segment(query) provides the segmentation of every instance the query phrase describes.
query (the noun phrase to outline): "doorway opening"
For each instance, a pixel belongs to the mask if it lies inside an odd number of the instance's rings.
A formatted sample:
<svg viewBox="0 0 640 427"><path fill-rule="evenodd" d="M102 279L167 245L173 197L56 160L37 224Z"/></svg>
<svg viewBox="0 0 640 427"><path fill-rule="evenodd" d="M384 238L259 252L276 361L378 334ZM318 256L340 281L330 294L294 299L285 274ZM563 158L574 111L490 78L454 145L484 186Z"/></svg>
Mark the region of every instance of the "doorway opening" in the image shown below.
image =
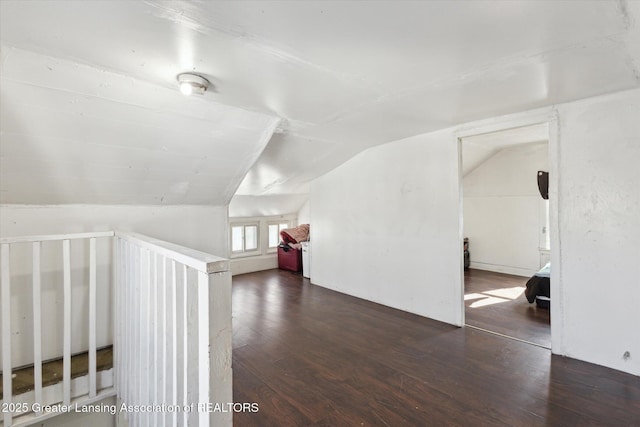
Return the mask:
<svg viewBox="0 0 640 427"><path fill-rule="evenodd" d="M538 183L538 174L550 171L549 141L549 123L545 122L475 134L460 137L462 211L462 233L464 237L465 265L463 278L465 326L475 328L551 349L551 327L549 279L532 280L546 270L551 256L550 221L550 205ZM541 282L546 282L546 288L541 289Z"/></svg>

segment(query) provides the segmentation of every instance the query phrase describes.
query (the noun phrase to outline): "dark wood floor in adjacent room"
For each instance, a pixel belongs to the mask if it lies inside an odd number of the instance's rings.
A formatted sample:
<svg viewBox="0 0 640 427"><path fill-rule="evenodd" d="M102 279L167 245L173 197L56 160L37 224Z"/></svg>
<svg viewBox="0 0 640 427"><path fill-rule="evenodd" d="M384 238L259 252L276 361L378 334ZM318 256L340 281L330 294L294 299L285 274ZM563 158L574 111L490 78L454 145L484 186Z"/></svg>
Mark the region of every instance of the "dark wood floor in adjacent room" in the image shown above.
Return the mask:
<svg viewBox="0 0 640 427"><path fill-rule="evenodd" d="M313 285L296 273L277 270L236 276L233 280L233 337L234 402L258 402L259 412L234 413L234 424L239 427L252 426L613 426L640 426L640 378L613 370L566 358L554 356L546 349L467 328L459 328L358 299Z"/></svg>
<svg viewBox="0 0 640 427"><path fill-rule="evenodd" d="M524 295L525 286L528 278L524 277L480 270L471 269L465 272L465 320L466 324L520 339L551 348L550 317L550 310L537 307L535 303L530 304Z"/></svg>

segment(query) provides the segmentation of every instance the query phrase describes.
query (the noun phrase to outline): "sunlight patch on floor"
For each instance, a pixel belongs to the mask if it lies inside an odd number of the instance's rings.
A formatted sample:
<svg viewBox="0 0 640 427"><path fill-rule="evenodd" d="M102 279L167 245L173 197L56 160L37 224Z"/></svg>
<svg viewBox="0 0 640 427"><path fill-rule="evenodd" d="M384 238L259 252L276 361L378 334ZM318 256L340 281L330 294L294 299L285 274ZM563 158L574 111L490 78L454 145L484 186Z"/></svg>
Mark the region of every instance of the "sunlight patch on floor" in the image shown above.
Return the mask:
<svg viewBox="0 0 640 427"><path fill-rule="evenodd" d="M470 293L464 295L464 301L473 300L477 300L470 305L470 308L476 308L514 300L522 295L525 289L524 287L515 287L511 288L502 288L486 291L479 293Z"/></svg>
<svg viewBox="0 0 640 427"><path fill-rule="evenodd" d="M524 293L525 287L514 287L510 288L502 288L483 292L483 294L513 300L519 297Z"/></svg>
<svg viewBox="0 0 640 427"><path fill-rule="evenodd" d="M472 308L477 308L495 304L510 301L509 299L500 298L498 297L489 296L482 299L474 302L469 306Z"/></svg>

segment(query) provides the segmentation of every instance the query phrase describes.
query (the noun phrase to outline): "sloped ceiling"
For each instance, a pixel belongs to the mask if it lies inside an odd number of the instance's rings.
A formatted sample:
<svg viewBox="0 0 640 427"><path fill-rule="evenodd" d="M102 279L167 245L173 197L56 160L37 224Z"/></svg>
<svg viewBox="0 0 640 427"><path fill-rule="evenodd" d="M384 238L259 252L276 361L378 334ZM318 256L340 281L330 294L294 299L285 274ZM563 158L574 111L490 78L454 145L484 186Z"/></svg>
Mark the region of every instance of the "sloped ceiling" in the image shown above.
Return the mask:
<svg viewBox="0 0 640 427"><path fill-rule="evenodd" d="M206 1L50 1L0 1L2 54L2 169L1 196L4 203L184 203L209 204L228 201L231 193L254 196L306 193L309 181L335 167L358 152L375 145L469 121L640 86L640 4L635 1L423 1L338 2ZM190 69L206 76L216 87L201 98L180 98L175 82L176 74Z"/></svg>
<svg viewBox="0 0 640 427"><path fill-rule="evenodd" d="M482 134L462 138L462 172L464 177L503 149L518 145L538 143L548 143L549 137L549 127L548 123L542 123L537 125L527 126Z"/></svg>
<svg viewBox="0 0 640 427"><path fill-rule="evenodd" d="M109 204L196 204L225 205L230 201L242 179L265 147L277 122L273 117L196 99L187 99L176 91L133 80L120 75L16 49L3 50L2 98L0 102L2 125L0 187L2 203L47 204L82 203Z"/></svg>

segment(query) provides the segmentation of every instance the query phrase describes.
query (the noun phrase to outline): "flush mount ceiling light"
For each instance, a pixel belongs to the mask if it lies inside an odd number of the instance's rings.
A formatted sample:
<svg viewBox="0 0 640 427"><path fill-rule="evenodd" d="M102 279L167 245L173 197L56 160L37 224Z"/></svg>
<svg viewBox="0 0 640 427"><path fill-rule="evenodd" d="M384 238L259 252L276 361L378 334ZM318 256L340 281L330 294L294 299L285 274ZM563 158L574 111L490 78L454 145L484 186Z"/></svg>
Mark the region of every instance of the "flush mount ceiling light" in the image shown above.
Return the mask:
<svg viewBox="0 0 640 427"><path fill-rule="evenodd" d="M192 94L198 94L202 95L207 89L210 83L207 79L199 75L191 73L182 73L176 76L180 87L180 90L183 94L188 96Z"/></svg>

